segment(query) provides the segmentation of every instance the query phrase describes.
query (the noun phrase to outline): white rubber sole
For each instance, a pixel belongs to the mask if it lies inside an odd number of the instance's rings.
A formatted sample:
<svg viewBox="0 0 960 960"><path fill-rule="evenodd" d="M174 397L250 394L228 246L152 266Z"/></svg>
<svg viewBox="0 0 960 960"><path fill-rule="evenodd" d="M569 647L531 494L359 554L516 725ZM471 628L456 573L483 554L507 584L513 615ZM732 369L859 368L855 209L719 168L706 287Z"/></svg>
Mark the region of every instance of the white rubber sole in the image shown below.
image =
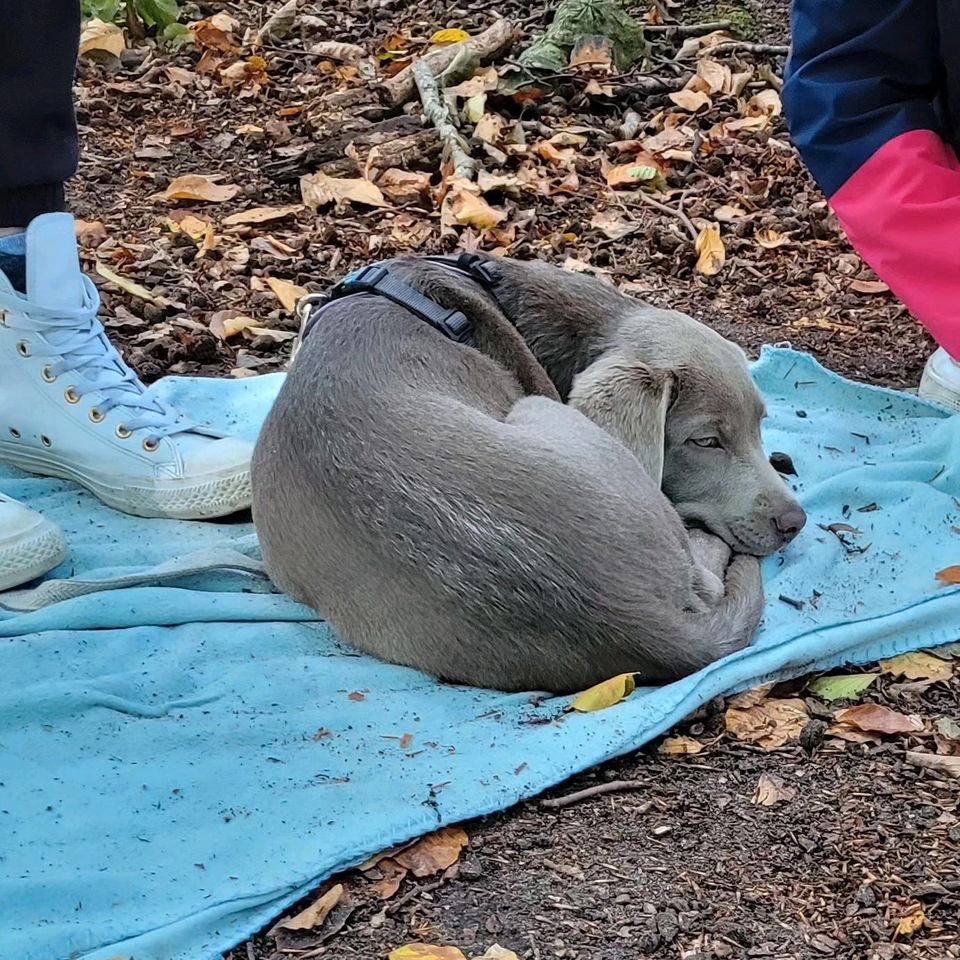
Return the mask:
<svg viewBox="0 0 960 960"><path fill-rule="evenodd" d="M960 367L948 358L941 348L931 356L925 365L917 393L920 398L939 405L955 412L960 412Z"/></svg>
<svg viewBox="0 0 960 960"><path fill-rule="evenodd" d="M92 477L79 471L69 464L45 457L34 456L20 448L14 455L9 446L0 442L0 460L30 473L70 480L85 488L105 504L119 511L139 517L187 520L206 520L226 516L251 507L252 497L249 464L191 480L154 480L149 486L133 484L124 478L104 476Z"/></svg>
<svg viewBox="0 0 960 960"><path fill-rule="evenodd" d="M36 525L14 539L5 541L0 537L0 592L19 586L43 575L65 559L69 550L60 530L48 521L38 517Z"/></svg>

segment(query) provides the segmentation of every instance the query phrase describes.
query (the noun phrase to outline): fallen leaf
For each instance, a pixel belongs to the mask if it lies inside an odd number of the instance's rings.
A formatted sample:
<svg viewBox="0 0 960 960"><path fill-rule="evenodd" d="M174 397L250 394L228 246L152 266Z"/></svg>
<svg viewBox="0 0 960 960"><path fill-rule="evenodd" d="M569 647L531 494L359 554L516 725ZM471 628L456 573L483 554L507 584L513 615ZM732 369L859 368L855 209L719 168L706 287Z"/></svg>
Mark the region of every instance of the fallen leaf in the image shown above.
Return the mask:
<svg viewBox="0 0 960 960"><path fill-rule="evenodd" d="M868 295L872 295L891 292L889 286L885 283L881 281L875 281L854 279L849 284L849 289L856 292Z"/></svg>
<svg viewBox="0 0 960 960"><path fill-rule="evenodd" d="M960 565L951 565L939 571L935 574L935 578L942 583L949 585L955 585L960 584Z"/></svg>
<svg viewBox="0 0 960 960"><path fill-rule="evenodd" d="M804 701L799 699L769 699L745 709L728 708L725 715L726 730L741 741L755 743L768 750L777 748L800 735L808 721L808 712Z"/></svg>
<svg viewBox="0 0 960 960"><path fill-rule="evenodd" d="M552 143L548 141L543 141L535 145L530 151L551 163L558 166L566 165L571 162L574 156L574 151L571 147L563 150L559 149Z"/></svg>
<svg viewBox="0 0 960 960"><path fill-rule="evenodd" d="M586 690L573 699L566 709L579 712L592 712L608 708L620 702L631 694L635 688L635 674L625 673L608 679Z"/></svg>
<svg viewBox="0 0 960 960"><path fill-rule="evenodd" d="M301 176L300 184L303 201L308 206L315 209L331 203L339 204L347 202L376 207L388 206L379 187L366 178L337 178L328 176L322 172Z"/></svg>
<svg viewBox="0 0 960 960"><path fill-rule="evenodd" d="M705 92L686 89L669 93L669 98L675 105L684 110L691 113L695 113L704 107L712 107L712 102L709 96Z"/></svg>
<svg viewBox="0 0 960 960"><path fill-rule="evenodd" d="M834 718L840 723L868 732L878 732L890 734L918 732L923 729L923 721L914 716L908 716L878 704L868 703L838 711Z"/></svg>
<svg viewBox="0 0 960 960"><path fill-rule="evenodd" d="M239 314L232 310L221 310L211 314L208 320L209 330L220 340L224 341L256 326L258 321L249 316Z"/></svg>
<svg viewBox="0 0 960 960"><path fill-rule="evenodd" d="M233 18L219 19L215 16L195 23L189 28L198 46L226 53L233 53L237 50L228 21Z"/></svg>
<svg viewBox="0 0 960 960"><path fill-rule="evenodd" d="M294 930L312 930L318 928L323 924L330 912L342 898L344 893L344 888L342 884L336 884L328 890L309 906L293 917L279 921L269 933L279 929Z"/></svg>
<svg viewBox="0 0 960 960"><path fill-rule="evenodd" d="M637 187L643 182L656 180L658 176L662 176L662 169L656 158L648 154L649 163L642 160L627 164L610 166L604 170L604 176L608 185L612 187L626 185Z"/></svg>
<svg viewBox="0 0 960 960"><path fill-rule="evenodd" d="M620 215L608 210L603 210L595 212L590 221L592 227L600 230L608 239L619 240L635 232L640 228L639 224L627 220Z"/></svg>
<svg viewBox="0 0 960 960"><path fill-rule="evenodd" d="M448 868L457 861L463 848L468 842L468 837L460 827L445 827L433 833L426 835L396 854L394 858L399 865L409 870L417 877L430 876Z"/></svg>
<svg viewBox="0 0 960 960"><path fill-rule="evenodd" d="M881 672L914 680L947 681L953 676L953 666L950 662L921 651L912 651L882 662L881 667Z"/></svg>
<svg viewBox="0 0 960 960"><path fill-rule="evenodd" d="M257 224L282 219L300 212L305 208L302 204L293 204L280 207L256 207L227 216L222 221L223 226L248 225Z"/></svg>
<svg viewBox="0 0 960 960"><path fill-rule="evenodd" d="M727 699L726 705L728 708L745 709L756 705L766 700L773 688L774 683L765 683L736 694Z"/></svg>
<svg viewBox="0 0 960 960"><path fill-rule="evenodd" d="M107 239L107 232L103 223L99 221L88 221L80 219L75 219L75 234L81 247L95 247Z"/></svg>
<svg viewBox="0 0 960 960"><path fill-rule="evenodd" d="M373 890L382 901L388 899L396 893L407 874L408 870L391 858L387 857L378 861L376 866L383 876L371 886Z"/></svg>
<svg viewBox="0 0 960 960"><path fill-rule="evenodd" d="M503 947L498 944L493 944L479 957L475 960L519 960L518 955L514 952Z"/></svg>
<svg viewBox="0 0 960 960"><path fill-rule="evenodd" d="M470 35L467 31L457 28L447 28L435 32L429 39L430 43L436 45L447 45L462 42L470 39Z"/></svg>
<svg viewBox="0 0 960 960"><path fill-rule="evenodd" d="M377 178L377 185L385 195L394 200L402 201L419 199L430 190L431 174L423 172L410 172L395 168L388 168Z"/></svg>
<svg viewBox="0 0 960 960"><path fill-rule="evenodd" d="M733 222L746 216L746 211L740 207L735 205L723 205L715 210L713 214L714 219L720 222Z"/></svg>
<svg viewBox="0 0 960 960"><path fill-rule="evenodd" d="M473 76L456 85L444 88L444 94L467 99L495 90L499 84L499 75L495 67L491 66L480 70Z"/></svg>
<svg viewBox="0 0 960 960"><path fill-rule="evenodd" d="M908 761L914 765L935 770L952 777L960 779L960 756L948 756L912 751L906 751L905 756Z"/></svg>
<svg viewBox="0 0 960 960"><path fill-rule="evenodd" d="M496 144L502 139L506 125L504 119L495 114L485 114L477 123L474 130L474 137L479 140L491 144Z"/></svg>
<svg viewBox="0 0 960 960"><path fill-rule="evenodd" d="M353 63L362 59L366 54L364 48L355 44L335 41L321 41L312 45L309 50L309 54L345 63Z"/></svg>
<svg viewBox="0 0 960 960"><path fill-rule="evenodd" d="M348 699L356 702L360 702L365 700L365 694L360 691L353 691L348 693Z"/></svg>
<svg viewBox="0 0 960 960"><path fill-rule="evenodd" d="M468 122L475 124L484 116L487 96L486 93L479 93L467 99L464 105L463 111L464 115Z"/></svg>
<svg viewBox="0 0 960 960"><path fill-rule="evenodd" d="M726 252L720 233L719 226L711 224L701 230L695 242L695 249L699 256L696 266L697 271L703 275L710 276L717 274L723 268Z"/></svg>
<svg viewBox="0 0 960 960"><path fill-rule="evenodd" d="M859 535L861 531L849 524L841 522L836 522L828 525L819 525L821 529L834 534L843 533L847 533L853 535Z"/></svg>
<svg viewBox="0 0 960 960"><path fill-rule="evenodd" d="M410 745L414 739L413 734L409 733L405 733L399 738L398 746L402 749L407 749Z"/></svg>
<svg viewBox="0 0 960 960"><path fill-rule="evenodd" d="M659 748L659 752L666 755L692 755L700 753L704 748L704 744L692 738L680 736L666 738L661 744Z"/></svg>
<svg viewBox="0 0 960 960"><path fill-rule="evenodd" d="M960 642L954 642L945 644L933 648L936 655L942 658L960 658Z"/></svg>
<svg viewBox="0 0 960 960"><path fill-rule="evenodd" d="M502 222L506 217L505 213L491 206L483 198L465 190L456 190L451 198L451 212L456 221L461 224L474 226L483 229L488 229Z"/></svg>
<svg viewBox="0 0 960 960"><path fill-rule="evenodd" d="M435 946L423 943L412 943L393 950L388 956L388 960L466 960L465 956L458 948L450 946Z"/></svg>
<svg viewBox="0 0 960 960"><path fill-rule="evenodd" d="M232 199L240 192L241 187L237 185L216 183L207 177L200 175L191 174L174 178L161 196L168 201L187 200L210 202L222 202Z"/></svg>
<svg viewBox="0 0 960 960"><path fill-rule="evenodd" d="M796 789L786 784L782 778L765 772L761 774L752 799L753 803L764 806L774 806L779 803L789 801L795 798L797 792Z"/></svg>
<svg viewBox="0 0 960 960"><path fill-rule="evenodd" d="M592 35L588 34L579 38L572 50L569 61L569 67L580 72L590 72L594 71L613 72L613 44L609 38L601 35Z"/></svg>
<svg viewBox="0 0 960 960"><path fill-rule="evenodd" d="M96 265L96 272L102 277L131 295L161 308L166 306L170 303L164 298L154 294L138 283L123 277L111 270L102 263L98 261Z"/></svg>
<svg viewBox="0 0 960 960"><path fill-rule="evenodd" d="M746 102L745 109L746 116L751 117L759 116L772 117L780 116L782 112L782 103L779 94L770 87L761 91L752 97Z"/></svg>
<svg viewBox="0 0 960 960"><path fill-rule="evenodd" d="M790 238L772 229L765 229L757 232L755 238L758 245L765 249L774 249L791 243Z"/></svg>
<svg viewBox="0 0 960 960"><path fill-rule="evenodd" d="M687 88L705 90L703 92L727 94L732 91L732 72L728 66L710 58L704 57L698 61L695 80L689 84ZM696 87L692 84L698 80Z"/></svg>
<svg viewBox="0 0 960 960"><path fill-rule="evenodd" d="M829 702L840 699L856 700L874 682L879 674L873 673L866 674L844 675L821 677L814 680L808 685L809 690L817 696Z"/></svg>
<svg viewBox="0 0 960 960"><path fill-rule="evenodd" d="M297 303L301 298L307 295L309 291L305 288L289 281L274 277L267 277L266 281L272 291L287 312L293 313Z"/></svg>
<svg viewBox="0 0 960 960"><path fill-rule="evenodd" d="M911 936L919 930L923 925L926 919L924 912L918 905L913 913L908 914L899 920L895 933L896 936Z"/></svg>
<svg viewBox="0 0 960 960"><path fill-rule="evenodd" d="M116 24L110 23L94 18L84 24L80 39L79 53L83 55L93 52L105 52L119 59L125 48L125 44L123 32Z"/></svg>
<svg viewBox="0 0 960 960"><path fill-rule="evenodd" d="M938 718L935 724L935 728L940 735L950 740L960 741L960 724L948 717Z"/></svg>
<svg viewBox="0 0 960 960"><path fill-rule="evenodd" d="M288 0L271 15L254 37L253 43L257 45L266 43L273 44L287 37L291 32L295 24L298 12L298 6L299 0Z"/></svg>

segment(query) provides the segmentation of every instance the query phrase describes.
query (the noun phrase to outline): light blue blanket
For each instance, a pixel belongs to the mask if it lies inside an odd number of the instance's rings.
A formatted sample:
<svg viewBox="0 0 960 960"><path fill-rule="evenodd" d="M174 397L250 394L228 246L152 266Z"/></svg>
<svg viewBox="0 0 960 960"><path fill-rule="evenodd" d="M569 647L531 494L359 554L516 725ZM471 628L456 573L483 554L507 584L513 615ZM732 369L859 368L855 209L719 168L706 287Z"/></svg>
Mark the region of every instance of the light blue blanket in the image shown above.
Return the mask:
<svg viewBox="0 0 960 960"><path fill-rule="evenodd" d="M0 668L0 955L19 960L131 957L141 960L207 960L246 937L327 876L381 849L450 822L502 809L608 757L639 747L716 694L781 677L957 640L960 631L960 589L938 586L933 573L960 560L960 510L960 422L911 397L843 382L800 353L768 350L754 371L770 405L766 447L791 453L811 524L785 554L766 561L768 601L764 626L754 646L668 687L638 692L620 705L593 715L561 714L562 699L532 705L529 697L439 685L418 673L377 662L344 647L302 607L266 591L262 581L243 570L202 572L213 548L236 547L239 567L256 550L250 526L138 520L112 512L64 481L30 478L0 467L0 487L62 524L73 553L56 576L117 577L193 553L192 572L157 585L89 593L46 606L42 595L18 599L33 612L1 611ZM237 381L171 380L164 385L171 400L252 437L279 384L279 376ZM861 532L840 537L817 526L846 522ZM803 601L802 610L777 598Z"/></svg>

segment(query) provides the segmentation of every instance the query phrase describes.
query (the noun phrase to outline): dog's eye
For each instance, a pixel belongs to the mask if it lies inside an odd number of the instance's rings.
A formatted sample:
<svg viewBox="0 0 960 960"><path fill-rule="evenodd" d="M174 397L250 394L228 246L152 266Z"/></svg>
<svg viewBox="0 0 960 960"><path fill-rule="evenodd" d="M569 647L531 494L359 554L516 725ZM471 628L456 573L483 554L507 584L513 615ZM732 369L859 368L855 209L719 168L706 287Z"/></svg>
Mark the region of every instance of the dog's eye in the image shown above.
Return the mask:
<svg viewBox="0 0 960 960"><path fill-rule="evenodd" d="M699 447L704 448L720 448L721 444L719 438L714 436L709 437L697 438L691 438L690 442Z"/></svg>

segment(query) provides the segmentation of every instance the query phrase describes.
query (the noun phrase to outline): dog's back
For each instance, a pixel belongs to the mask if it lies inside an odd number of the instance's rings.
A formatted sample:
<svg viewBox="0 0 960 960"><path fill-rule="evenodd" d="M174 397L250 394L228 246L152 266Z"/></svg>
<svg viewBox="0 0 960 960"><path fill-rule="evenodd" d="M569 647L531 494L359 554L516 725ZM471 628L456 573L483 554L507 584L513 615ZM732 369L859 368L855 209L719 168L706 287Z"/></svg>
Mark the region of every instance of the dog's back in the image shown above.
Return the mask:
<svg viewBox="0 0 960 960"><path fill-rule="evenodd" d="M381 298L365 297L335 303L305 342L265 424L254 457L254 512L267 565L278 586L323 614L348 642L383 659L418 667L444 679L504 689L574 690L619 672L638 671L651 682L681 676L720 656L723 640L732 648L747 642L759 616L756 561L734 561L728 580L729 599L711 604L709 576L693 561L686 533L674 510L632 453L577 411L545 397L526 397L515 375L486 355L446 340L405 310Z"/></svg>

